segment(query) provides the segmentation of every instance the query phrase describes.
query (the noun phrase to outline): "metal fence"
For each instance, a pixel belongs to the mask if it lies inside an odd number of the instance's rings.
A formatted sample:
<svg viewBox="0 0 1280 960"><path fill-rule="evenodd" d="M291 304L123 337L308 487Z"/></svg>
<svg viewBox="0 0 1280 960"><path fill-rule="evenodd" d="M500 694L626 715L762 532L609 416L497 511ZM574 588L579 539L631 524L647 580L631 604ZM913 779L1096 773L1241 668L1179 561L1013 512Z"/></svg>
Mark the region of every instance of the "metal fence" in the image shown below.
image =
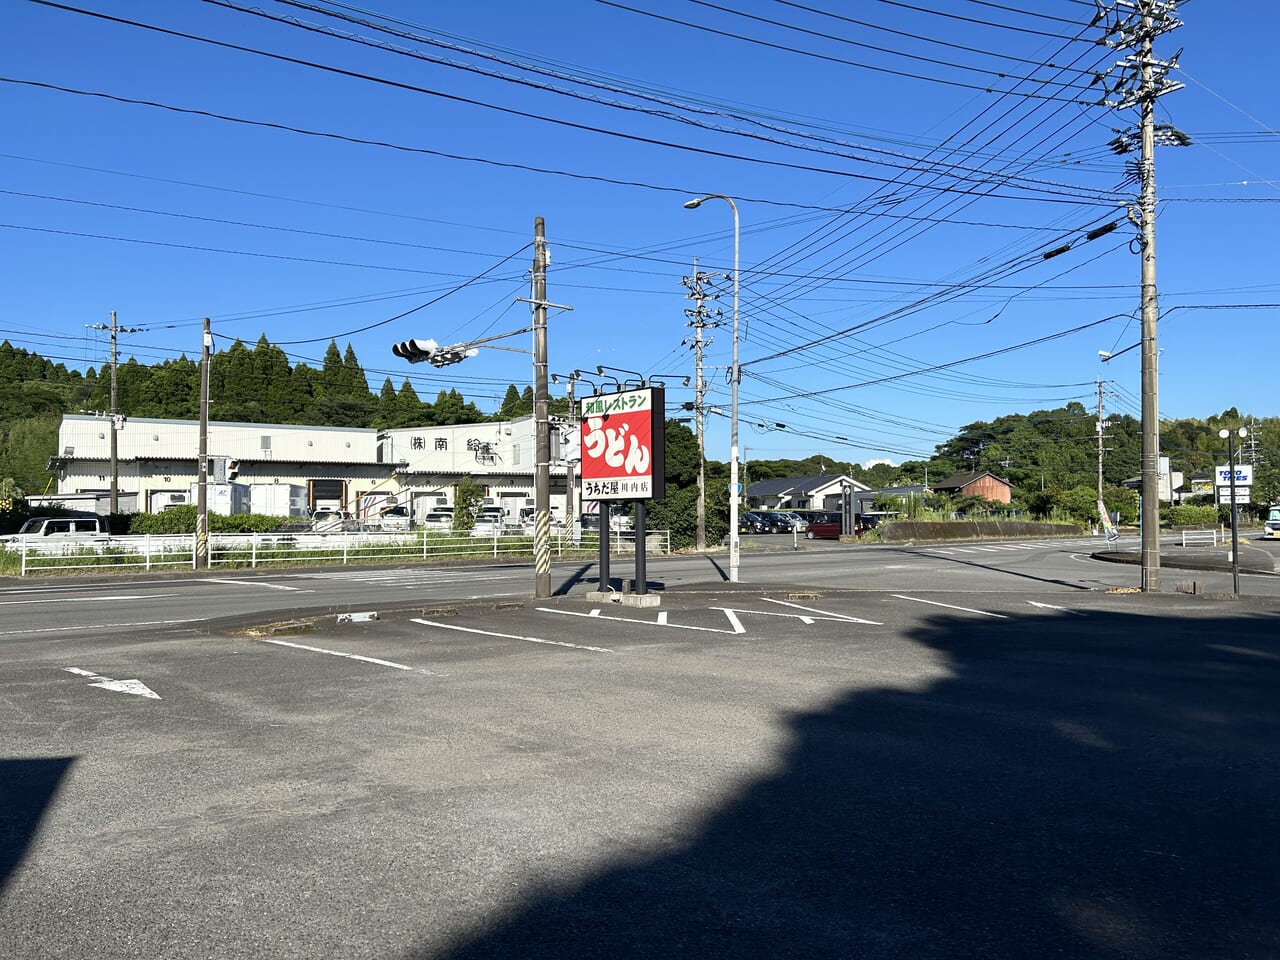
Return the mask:
<svg viewBox="0 0 1280 960"><path fill-rule="evenodd" d="M365 533L210 534L208 544L209 567L252 568L300 563L335 564L422 561L453 559L532 559L533 537L510 533L479 537L455 533ZM197 563L195 534L126 536L93 543L25 543L5 551L11 558L16 552L20 575L75 571L130 572L172 568L194 569ZM555 556L593 556L599 554L599 534L583 534L577 542L564 534L552 533L552 551ZM610 555L634 555L637 540L634 532L612 532L610 539ZM646 531L647 555L670 554L670 531Z"/></svg>

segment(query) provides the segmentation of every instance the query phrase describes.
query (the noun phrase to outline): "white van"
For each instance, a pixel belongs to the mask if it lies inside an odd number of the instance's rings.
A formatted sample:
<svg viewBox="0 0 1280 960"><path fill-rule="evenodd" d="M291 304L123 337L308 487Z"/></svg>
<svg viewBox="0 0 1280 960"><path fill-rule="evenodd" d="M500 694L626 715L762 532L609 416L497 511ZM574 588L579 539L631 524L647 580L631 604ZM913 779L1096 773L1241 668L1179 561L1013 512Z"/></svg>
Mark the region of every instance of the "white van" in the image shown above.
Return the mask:
<svg viewBox="0 0 1280 960"><path fill-rule="evenodd" d="M80 517L35 517L28 520L16 534L0 537L0 545L13 549L19 548L25 544L32 546L43 544L83 542L87 544L104 542L110 539L110 532L105 518L100 516Z"/></svg>

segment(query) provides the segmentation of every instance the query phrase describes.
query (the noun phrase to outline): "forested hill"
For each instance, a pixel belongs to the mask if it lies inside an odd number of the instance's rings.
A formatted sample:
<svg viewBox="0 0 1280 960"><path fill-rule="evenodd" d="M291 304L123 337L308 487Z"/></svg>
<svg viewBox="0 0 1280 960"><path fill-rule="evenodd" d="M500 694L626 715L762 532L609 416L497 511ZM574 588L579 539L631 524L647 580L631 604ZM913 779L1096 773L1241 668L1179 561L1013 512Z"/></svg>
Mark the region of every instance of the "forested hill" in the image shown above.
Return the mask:
<svg viewBox="0 0 1280 960"><path fill-rule="evenodd" d="M375 428L462 423L526 414L532 411L532 391L510 387L500 410L487 415L455 389L441 390L433 400L422 400L406 378L397 389L388 377L375 394L350 344L344 354L332 340L319 370L304 363L291 364L282 349L268 342L264 334L251 349L239 340L218 354L210 369L210 419L215 421L276 423ZM57 428L63 413L110 410L109 368L79 372L4 341L0 343L0 480L10 476L27 492L42 492L50 485L47 460L55 452ZM117 408L124 416L197 420L200 378L198 360L182 357L148 366L131 357L117 366Z"/></svg>
<svg viewBox="0 0 1280 960"><path fill-rule="evenodd" d="M422 400L406 378L397 389L388 377L374 394L351 345L344 352L331 340L319 370L303 363L291 365L285 353L262 336L252 349L237 340L211 364L210 419L218 421L301 424L380 428L476 422L527 415L532 412L532 389L509 386L498 410L486 414L454 389L441 390L433 400ZM842 449L819 450L804 460L755 461L745 465L747 481L843 471L876 487L940 480L953 473L989 469L1026 494L1049 488L1095 487L1097 469L1096 415L1076 401L1062 408L1012 415L966 425L952 438L938 445L931 459L865 468L842 460ZM5 342L0 342L0 482L11 477L26 492L42 492L50 487L47 459L56 451L57 427L63 412L105 411L111 406L107 369L80 372ZM1162 422L1160 447L1175 469L1189 475L1208 470L1227 459L1218 430L1253 423L1245 454L1261 481L1280 492L1280 417L1256 418L1232 409L1204 418ZM199 364L185 356L148 367L131 358L117 367L118 409L125 416L195 420L198 415ZM1111 486L1140 473L1140 428L1132 416L1109 415L1104 432L1103 482ZM550 402L553 415L567 412L562 397Z"/></svg>
<svg viewBox="0 0 1280 960"><path fill-rule="evenodd" d="M210 367L210 419L221 421L371 427L484 421L488 417L455 390L441 391L433 402L420 399L407 379L396 389L388 377L377 394L371 392L363 369L349 344L344 355L331 340L320 369L301 363L292 366L284 352L262 337L252 349L239 340L218 355ZM110 386L105 365L100 375L91 368L83 375L4 342L0 344L0 422L44 414L109 409ZM117 366L118 410L126 416L195 420L198 416L199 362L184 356L155 365L144 365L131 358Z"/></svg>

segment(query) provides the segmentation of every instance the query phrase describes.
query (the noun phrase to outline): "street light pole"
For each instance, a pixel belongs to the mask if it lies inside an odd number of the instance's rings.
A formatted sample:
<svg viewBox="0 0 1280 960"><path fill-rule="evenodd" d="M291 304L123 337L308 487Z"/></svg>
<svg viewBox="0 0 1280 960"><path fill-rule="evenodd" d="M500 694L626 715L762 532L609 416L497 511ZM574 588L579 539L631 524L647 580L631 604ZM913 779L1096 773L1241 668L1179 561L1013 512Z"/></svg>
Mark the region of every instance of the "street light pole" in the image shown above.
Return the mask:
<svg viewBox="0 0 1280 960"><path fill-rule="evenodd" d="M695 209L708 199L718 198L728 203L732 211L734 228L734 245L732 329L732 357L730 373L731 399L731 433L729 499L729 582L739 582L740 537L738 523L740 490L739 475L739 384L740 378L739 355L739 335L740 223L738 210L733 200L723 194L710 194L700 198L688 201L683 205L689 209Z"/></svg>

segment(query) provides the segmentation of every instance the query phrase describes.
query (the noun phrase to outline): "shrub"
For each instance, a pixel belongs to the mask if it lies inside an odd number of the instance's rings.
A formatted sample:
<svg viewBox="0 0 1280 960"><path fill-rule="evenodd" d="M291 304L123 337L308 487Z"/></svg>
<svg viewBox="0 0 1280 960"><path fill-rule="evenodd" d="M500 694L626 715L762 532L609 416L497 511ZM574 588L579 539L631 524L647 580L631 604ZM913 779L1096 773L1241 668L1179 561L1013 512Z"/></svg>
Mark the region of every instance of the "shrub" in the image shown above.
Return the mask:
<svg viewBox="0 0 1280 960"><path fill-rule="evenodd" d="M156 514L134 514L128 529L129 534L171 535L176 534L193 534L196 530L197 509L195 505L186 504L173 507ZM228 516L209 512L209 533L260 533L273 531L291 518L252 514L237 514Z"/></svg>
<svg viewBox="0 0 1280 960"><path fill-rule="evenodd" d="M1188 505L1177 505L1165 509L1162 513L1162 520L1173 526L1215 525L1218 521L1218 509L1211 505L1196 506Z"/></svg>

